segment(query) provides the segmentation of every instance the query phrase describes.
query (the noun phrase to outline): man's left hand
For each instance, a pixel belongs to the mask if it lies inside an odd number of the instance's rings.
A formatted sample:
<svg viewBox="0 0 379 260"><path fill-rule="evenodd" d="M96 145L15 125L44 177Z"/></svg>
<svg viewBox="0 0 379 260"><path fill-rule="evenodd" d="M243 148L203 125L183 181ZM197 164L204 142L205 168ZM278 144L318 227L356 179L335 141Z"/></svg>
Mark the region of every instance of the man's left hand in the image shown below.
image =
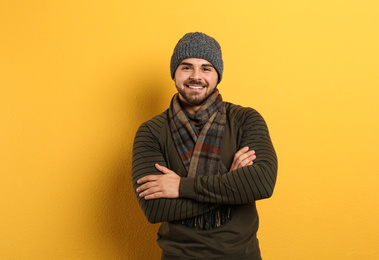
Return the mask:
<svg viewBox="0 0 379 260"><path fill-rule="evenodd" d="M146 176L138 180L137 183L142 185L135 190L139 193L139 196L147 200L151 199L164 198L178 198L179 194L180 176L174 172L165 167L158 164L155 164L156 169L163 173L163 175L152 175Z"/></svg>

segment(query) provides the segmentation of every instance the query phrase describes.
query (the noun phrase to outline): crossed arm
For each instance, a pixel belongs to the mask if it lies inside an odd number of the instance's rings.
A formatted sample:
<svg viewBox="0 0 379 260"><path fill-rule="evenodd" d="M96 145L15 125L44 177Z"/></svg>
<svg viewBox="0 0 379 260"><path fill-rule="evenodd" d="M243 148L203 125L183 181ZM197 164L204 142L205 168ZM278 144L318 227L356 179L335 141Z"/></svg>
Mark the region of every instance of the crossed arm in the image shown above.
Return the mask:
<svg viewBox="0 0 379 260"><path fill-rule="evenodd" d="M153 223L180 220L203 214L224 204L242 204L270 197L272 195L276 180L277 170L277 161L276 154L271 142L267 127L263 119L255 110L243 110L238 115L237 121L244 125L238 143L243 148L235 154L230 170L227 174L191 178L187 177L180 177L175 173L167 168L167 163L158 140L162 132L167 131L165 123L166 117L164 113L150 121L143 124L137 132L134 143L133 150L132 181L140 205L149 222ZM247 147L252 147L256 153L248 151ZM245 158L251 156L250 161Z"/></svg>
<svg viewBox="0 0 379 260"><path fill-rule="evenodd" d="M140 197L146 200L162 198L180 198L180 189L179 191L181 177L171 170L166 167L160 165L156 162L155 166L157 170L163 173L163 175L149 175L141 178L136 182L141 185L136 190ZM237 152L234 157L232 165L229 171L233 171L239 168L246 166L253 165L253 163L256 158L255 151L253 150L249 150L249 147L244 147Z"/></svg>

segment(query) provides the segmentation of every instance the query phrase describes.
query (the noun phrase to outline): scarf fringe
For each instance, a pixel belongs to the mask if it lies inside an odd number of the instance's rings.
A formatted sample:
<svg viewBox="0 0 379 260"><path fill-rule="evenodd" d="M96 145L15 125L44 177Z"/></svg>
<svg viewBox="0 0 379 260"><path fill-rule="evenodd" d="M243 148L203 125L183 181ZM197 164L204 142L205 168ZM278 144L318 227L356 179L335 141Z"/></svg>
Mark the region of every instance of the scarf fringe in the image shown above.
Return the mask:
<svg viewBox="0 0 379 260"><path fill-rule="evenodd" d="M221 161L221 150L222 142L226 121L226 110L218 90L211 95L197 112L196 114L189 114L182 108L177 94L173 97L169 111L170 127L173 138L178 152L187 171L187 177L206 176L228 173L228 171ZM219 227L231 220L231 207L227 204L202 215L174 222L194 229L208 230Z"/></svg>
<svg viewBox="0 0 379 260"><path fill-rule="evenodd" d="M172 222L174 223L183 225L189 228L203 230L209 230L220 227L221 226L227 223L231 220L231 209L230 205L224 205L220 207L204 214L196 217L190 218L184 220Z"/></svg>

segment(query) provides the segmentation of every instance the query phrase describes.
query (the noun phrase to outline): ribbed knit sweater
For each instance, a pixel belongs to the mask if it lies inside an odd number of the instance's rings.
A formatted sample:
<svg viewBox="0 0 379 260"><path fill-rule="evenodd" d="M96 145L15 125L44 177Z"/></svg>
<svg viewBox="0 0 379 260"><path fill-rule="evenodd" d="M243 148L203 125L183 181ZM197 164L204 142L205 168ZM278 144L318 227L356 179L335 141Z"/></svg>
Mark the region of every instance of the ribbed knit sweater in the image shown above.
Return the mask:
<svg viewBox="0 0 379 260"><path fill-rule="evenodd" d="M272 195L276 180L277 170L277 157L271 141L266 123L260 114L252 108L246 108L225 102L227 114L227 120L223 138L221 159L227 168L231 167L235 153L240 149L246 146L255 151L257 156L253 165L240 168L222 175L189 178L177 151L171 135L168 120L168 110L141 125L135 137L133 151L132 178L134 190L138 187L137 180L144 176L161 173L154 167L155 163L168 167L181 177L179 193L179 199L163 199L146 200L136 195L140 205L149 222L154 223L162 222L158 235L158 242L163 251L163 259L261 259L256 233L258 229L258 215L256 210L255 201L268 198ZM203 214L224 204L232 205L232 214L230 222L212 230L197 230L171 222L189 218Z"/></svg>

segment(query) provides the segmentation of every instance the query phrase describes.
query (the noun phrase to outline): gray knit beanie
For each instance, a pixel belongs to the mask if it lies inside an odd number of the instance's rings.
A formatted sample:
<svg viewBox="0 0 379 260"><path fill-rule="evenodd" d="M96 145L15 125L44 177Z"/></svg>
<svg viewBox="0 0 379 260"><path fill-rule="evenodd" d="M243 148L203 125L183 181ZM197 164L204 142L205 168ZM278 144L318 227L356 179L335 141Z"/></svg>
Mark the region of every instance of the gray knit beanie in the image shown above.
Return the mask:
<svg viewBox="0 0 379 260"><path fill-rule="evenodd" d="M199 58L204 59L208 61L213 65L216 70L218 74L218 83L222 80L223 66L223 62L222 57L221 48L218 42L213 38L205 34L198 32L192 33L187 33L180 39L175 48L173 54L171 58L171 76L174 80L176 70L182 61L183 60L189 58Z"/></svg>

